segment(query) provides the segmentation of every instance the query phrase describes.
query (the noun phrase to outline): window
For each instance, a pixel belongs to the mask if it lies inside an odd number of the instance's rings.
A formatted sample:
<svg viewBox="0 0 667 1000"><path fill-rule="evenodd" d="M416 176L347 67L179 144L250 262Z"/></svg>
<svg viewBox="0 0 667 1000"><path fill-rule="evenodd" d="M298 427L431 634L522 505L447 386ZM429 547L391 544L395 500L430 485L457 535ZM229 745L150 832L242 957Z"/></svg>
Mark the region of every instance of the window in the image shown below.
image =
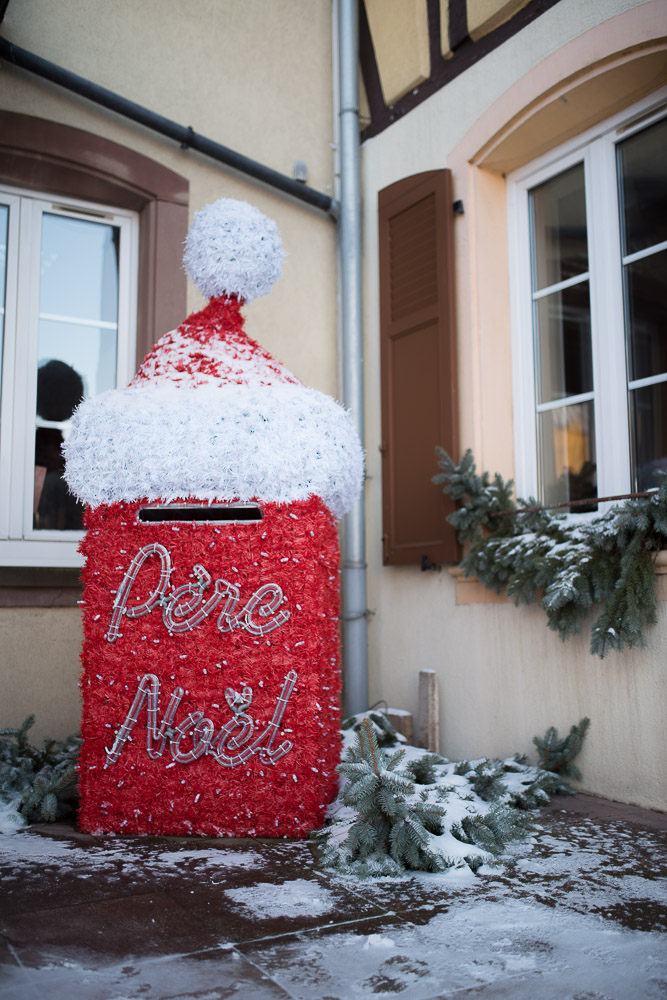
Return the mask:
<svg viewBox="0 0 667 1000"><path fill-rule="evenodd" d="M538 496L543 504L591 500L571 508L579 513L599 509L594 498L656 487L656 471L667 466L667 123L662 93L662 115L656 111L656 96L508 177L517 493Z"/></svg>
<svg viewBox="0 0 667 1000"><path fill-rule="evenodd" d="M74 566L81 564L76 550L82 527L82 507L69 495L62 476L61 444L67 438L71 414L81 398L126 383L134 372L137 300L138 221L134 212L8 188L0 188L0 321L2 377L0 393L0 563L7 565Z"/></svg>

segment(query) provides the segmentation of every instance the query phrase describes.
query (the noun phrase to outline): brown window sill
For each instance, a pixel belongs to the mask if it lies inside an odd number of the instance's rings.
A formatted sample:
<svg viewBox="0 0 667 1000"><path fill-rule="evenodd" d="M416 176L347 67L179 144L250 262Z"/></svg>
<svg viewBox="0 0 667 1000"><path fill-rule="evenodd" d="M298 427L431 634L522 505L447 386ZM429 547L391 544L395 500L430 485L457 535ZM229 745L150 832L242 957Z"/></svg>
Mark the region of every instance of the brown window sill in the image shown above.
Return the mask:
<svg viewBox="0 0 667 1000"><path fill-rule="evenodd" d="M81 598L81 588L78 569L65 569L22 567L0 567L0 607L75 607Z"/></svg>

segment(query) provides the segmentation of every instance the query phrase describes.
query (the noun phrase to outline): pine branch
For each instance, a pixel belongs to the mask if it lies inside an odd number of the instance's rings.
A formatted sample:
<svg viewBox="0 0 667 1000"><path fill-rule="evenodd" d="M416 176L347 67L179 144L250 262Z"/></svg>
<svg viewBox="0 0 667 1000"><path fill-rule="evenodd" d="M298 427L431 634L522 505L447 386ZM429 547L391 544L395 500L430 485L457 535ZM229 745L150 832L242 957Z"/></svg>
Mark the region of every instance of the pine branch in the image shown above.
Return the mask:
<svg viewBox="0 0 667 1000"><path fill-rule="evenodd" d="M580 780L581 774L577 766L572 763L573 759L580 753L584 740L590 725L590 721L587 717L582 719L578 725L573 725L567 737L560 739L558 731L555 727L550 727L542 738L535 736L533 742L537 749L540 767L546 771ZM568 791L572 791L564 782L563 787Z"/></svg>
<svg viewBox="0 0 667 1000"><path fill-rule="evenodd" d="M656 622L654 555L667 544L667 472L663 474L658 491L615 506L601 516L574 524L563 516L538 507L531 498L518 509L511 497L511 481L506 483L497 473L492 482L486 471L479 477L470 449L458 465L441 449L437 450L442 471L432 479L462 506L447 518L457 530L459 541L471 544L461 564L466 576L473 574L488 588L507 595L516 605L539 603L546 613L548 626L565 639L579 632L584 619L594 605L601 605L591 631L590 652L603 658L608 651L645 646L644 629Z"/></svg>
<svg viewBox="0 0 667 1000"><path fill-rule="evenodd" d="M77 783L76 763L81 741L77 736L64 741L45 740L43 749L32 746L28 740L28 731L34 723L34 716L27 717L19 728L10 728L0 731L0 798L10 801L19 799L18 812L28 822L42 821L51 822L71 812L75 806Z"/></svg>
<svg viewBox="0 0 667 1000"><path fill-rule="evenodd" d="M526 812L548 802L551 794L574 794L561 775L577 776L572 760L580 750L589 722L584 720L562 741L553 727L535 741L543 763L555 769L551 771L528 765L524 754L505 760L483 758L453 764L436 754L425 754L403 764L403 749L389 758L380 746L372 724L357 726L355 742L338 770L348 781L341 794L344 805L356 811L342 816L337 808L329 825L312 836L323 846L322 865L358 877L394 876L413 870L438 872L452 866L466 864L474 871L500 854L508 842L524 836L529 820ZM429 781L415 791L415 774Z"/></svg>

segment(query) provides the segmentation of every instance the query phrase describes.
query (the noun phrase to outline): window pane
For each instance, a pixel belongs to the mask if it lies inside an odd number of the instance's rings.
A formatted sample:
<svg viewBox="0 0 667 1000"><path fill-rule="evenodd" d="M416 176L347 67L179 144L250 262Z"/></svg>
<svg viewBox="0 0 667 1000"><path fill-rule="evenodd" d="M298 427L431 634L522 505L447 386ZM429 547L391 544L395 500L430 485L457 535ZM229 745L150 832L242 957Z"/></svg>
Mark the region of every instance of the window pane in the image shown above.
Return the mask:
<svg viewBox="0 0 667 1000"><path fill-rule="evenodd" d="M118 228L110 225L46 214L43 218L42 237L40 293L40 313L83 319L116 323L118 316Z"/></svg>
<svg viewBox="0 0 667 1000"><path fill-rule="evenodd" d="M82 398L116 386L118 297L118 229L114 226L46 214L43 218L40 280L33 523L35 529L79 530L82 526L83 507L69 494L62 475L64 468L61 447L68 433L70 416Z"/></svg>
<svg viewBox="0 0 667 1000"><path fill-rule="evenodd" d="M593 390L590 307L588 280L578 284L538 299L535 304L536 343L538 375L538 403L544 403Z"/></svg>
<svg viewBox="0 0 667 1000"><path fill-rule="evenodd" d="M630 395L633 447L633 461L635 482L637 490L646 490L660 485L655 473L661 469L667 469L667 382L663 382L632 391Z"/></svg>
<svg viewBox="0 0 667 1000"><path fill-rule="evenodd" d="M645 378L667 372L667 250L640 259L624 267L626 319L630 380Z"/></svg>
<svg viewBox="0 0 667 1000"><path fill-rule="evenodd" d="M6 283L8 239L9 208L5 205L0 205L0 392L1 394L2 376L2 365L4 350L4 331L6 296Z"/></svg>
<svg viewBox="0 0 667 1000"><path fill-rule="evenodd" d="M532 226L533 260L533 290L544 288L588 271L588 260L585 193L583 164L579 164L531 191L530 198Z"/></svg>
<svg viewBox="0 0 667 1000"><path fill-rule="evenodd" d="M618 149L619 178L622 209L621 213L623 229L623 254L630 254L667 240L667 118L619 144Z"/></svg>
<svg viewBox="0 0 667 1000"><path fill-rule="evenodd" d="M547 411L538 415L538 432L540 451L541 498L543 503L549 504L597 497L594 428L594 411L592 401ZM574 508L578 513L597 509L596 503Z"/></svg>
<svg viewBox="0 0 667 1000"><path fill-rule="evenodd" d="M116 363L117 341L116 330L41 319L39 325L38 356L38 367L48 360L55 359L61 360L76 369L83 381L84 396L90 396L114 387L116 383Z"/></svg>

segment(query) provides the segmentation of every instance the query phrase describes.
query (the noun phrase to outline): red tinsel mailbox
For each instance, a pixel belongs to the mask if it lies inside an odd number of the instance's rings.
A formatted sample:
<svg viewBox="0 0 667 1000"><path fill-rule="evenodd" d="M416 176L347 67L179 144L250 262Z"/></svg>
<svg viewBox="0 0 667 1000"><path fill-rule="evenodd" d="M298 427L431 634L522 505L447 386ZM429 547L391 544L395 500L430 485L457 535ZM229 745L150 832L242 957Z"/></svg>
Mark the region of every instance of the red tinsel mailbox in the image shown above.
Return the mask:
<svg viewBox="0 0 667 1000"><path fill-rule="evenodd" d="M349 416L334 400L306 387L244 333L240 304L268 291L281 272L283 252L276 225L245 203L224 199L196 214L186 242L185 266L210 303L156 343L127 389L109 391L82 403L65 448L69 488L87 504L84 552L83 745L80 761L80 825L85 831L243 836L300 836L321 825L326 806L336 792L335 766L339 758L339 564L336 521L356 500L362 480L362 449Z"/></svg>

